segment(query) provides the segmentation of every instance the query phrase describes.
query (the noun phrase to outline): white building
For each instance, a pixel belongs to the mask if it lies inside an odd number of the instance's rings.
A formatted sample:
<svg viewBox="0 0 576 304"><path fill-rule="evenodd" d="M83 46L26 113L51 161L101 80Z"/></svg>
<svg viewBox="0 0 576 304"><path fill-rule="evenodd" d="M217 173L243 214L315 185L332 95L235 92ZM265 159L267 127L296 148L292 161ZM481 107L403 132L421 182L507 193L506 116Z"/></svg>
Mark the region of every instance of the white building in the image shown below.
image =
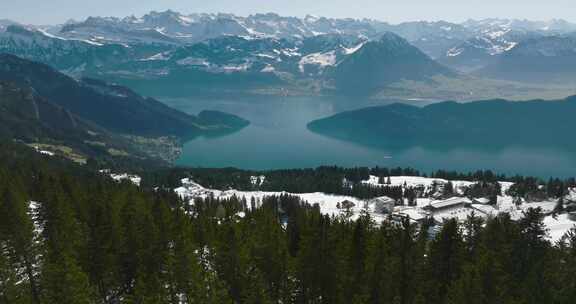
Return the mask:
<svg viewBox="0 0 576 304"><path fill-rule="evenodd" d="M399 207L399 209L393 213L391 217L392 221L397 223L401 223L403 219L409 219L411 223L422 224L426 219L430 217L429 213L419 208L407 207Z"/></svg>
<svg viewBox="0 0 576 304"><path fill-rule="evenodd" d="M440 200L429 202L431 203L423 208L433 213L441 212L453 209L457 209L467 207L468 207L473 203L470 199L463 197L454 197L444 200Z"/></svg>
<svg viewBox="0 0 576 304"><path fill-rule="evenodd" d="M381 196L383 197L379 197L372 199L368 202L369 204L374 206L374 212L382 214L389 214L393 212L395 204L395 200L391 198L386 196Z"/></svg>

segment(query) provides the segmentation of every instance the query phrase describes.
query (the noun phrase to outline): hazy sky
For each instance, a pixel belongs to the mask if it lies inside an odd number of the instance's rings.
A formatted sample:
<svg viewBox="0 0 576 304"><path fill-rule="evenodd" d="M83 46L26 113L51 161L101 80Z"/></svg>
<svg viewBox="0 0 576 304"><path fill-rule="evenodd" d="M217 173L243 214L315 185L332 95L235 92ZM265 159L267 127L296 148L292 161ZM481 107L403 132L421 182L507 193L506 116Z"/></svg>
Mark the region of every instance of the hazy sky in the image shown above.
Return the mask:
<svg viewBox="0 0 576 304"><path fill-rule="evenodd" d="M275 12L282 15L301 16L308 14L331 17L373 18L394 23L413 20L435 20L462 21L469 18L485 18L492 17L546 20L554 18L561 18L576 22L576 0L406 0L88 0L0 0L0 19L10 19L24 23L43 24L61 23L71 18L79 20L91 16L114 16L141 15L150 11L171 9L185 13L200 12L226 12L244 15L261 12Z"/></svg>

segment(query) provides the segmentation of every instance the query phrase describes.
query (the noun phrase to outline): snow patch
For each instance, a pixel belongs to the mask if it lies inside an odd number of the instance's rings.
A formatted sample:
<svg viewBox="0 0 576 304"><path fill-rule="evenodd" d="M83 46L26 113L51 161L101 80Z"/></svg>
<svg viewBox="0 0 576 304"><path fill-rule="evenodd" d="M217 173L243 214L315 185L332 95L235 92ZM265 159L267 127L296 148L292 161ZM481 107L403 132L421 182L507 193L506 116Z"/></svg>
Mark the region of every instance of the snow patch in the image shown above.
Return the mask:
<svg viewBox="0 0 576 304"><path fill-rule="evenodd" d="M576 226L576 222L572 220L568 214L561 214L555 218L552 216L548 216L544 218L544 224L548 230L549 238L550 241L555 242L559 241L568 231Z"/></svg>
<svg viewBox="0 0 576 304"><path fill-rule="evenodd" d="M299 64L299 68L300 72L304 73L306 65L316 65L321 67L332 66L336 65L336 56L335 51L331 51L324 53L315 53L305 56L300 60Z"/></svg>
<svg viewBox="0 0 576 304"><path fill-rule="evenodd" d="M346 55L350 55L353 54L359 50L364 46L366 42L363 42L353 47L349 48L344 48L344 52Z"/></svg>
<svg viewBox="0 0 576 304"><path fill-rule="evenodd" d="M128 181L132 183L137 186L141 185L142 178L140 176L132 174L125 173L121 173L117 174L118 173L113 173L108 169L103 169L98 171L101 172L99 173L106 174L115 181L117 182Z"/></svg>

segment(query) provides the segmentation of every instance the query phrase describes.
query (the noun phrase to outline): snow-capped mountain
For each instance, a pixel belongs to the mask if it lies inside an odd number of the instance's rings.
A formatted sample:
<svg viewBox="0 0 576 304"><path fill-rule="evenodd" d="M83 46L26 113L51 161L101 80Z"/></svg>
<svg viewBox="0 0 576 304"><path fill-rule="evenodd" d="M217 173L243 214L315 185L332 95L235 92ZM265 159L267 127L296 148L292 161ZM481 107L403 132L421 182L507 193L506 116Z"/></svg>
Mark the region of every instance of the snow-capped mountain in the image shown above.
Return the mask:
<svg viewBox="0 0 576 304"><path fill-rule="evenodd" d="M492 19L474 20L469 20L461 24L468 28L476 31L499 30L533 31L549 32L556 33L564 33L576 31L576 24L560 19L554 19L546 21L519 20L517 19L500 19L490 18Z"/></svg>
<svg viewBox="0 0 576 304"><path fill-rule="evenodd" d="M93 38L76 36L65 38L61 35L57 36L45 30L38 28L11 25L0 30L0 51L51 65L62 71L80 76L92 73L113 73L151 75L155 76L170 73L173 69L199 70L211 73L286 73L313 76L321 75L325 68L336 65L340 61L360 48L366 40L353 35L335 34L318 35L296 39L287 39L262 36L248 36L226 35L185 45L165 45L153 43L147 44L139 43L131 44L97 41ZM114 18L105 21L118 22ZM97 23L104 20L93 20Z"/></svg>
<svg viewBox="0 0 576 304"><path fill-rule="evenodd" d="M60 26L20 26L8 21L0 22L0 51L48 64L71 75L116 79L123 78L163 79L174 82L202 84L217 79L226 83L242 83L238 78L256 78L260 81L298 81L302 79L324 81L345 62L350 62L361 49L363 54L381 42L381 36L398 35L407 44L415 47L431 62L435 60L452 68L467 72L475 71L500 62L500 57L511 52L525 40L568 34L576 25L560 20L545 22L500 19L470 20L460 24L442 21L430 22L422 21L394 24L368 19L340 19L310 16L302 18L281 16L276 14L258 14L245 17L228 14L182 14L172 11L150 13L140 17L90 17L83 21L70 21ZM389 53L382 52L370 59L370 67L378 66L389 58ZM563 46L548 43L550 49L544 51L552 53L557 46L561 51ZM221 75L234 75L223 80ZM395 44L393 39L383 44Z"/></svg>
<svg viewBox="0 0 576 304"><path fill-rule="evenodd" d="M373 26L374 22L366 20L338 19L319 18L311 16L305 18L283 17L276 14L258 14L247 17L241 17L229 14L195 14L185 15L170 10L163 12L152 12L139 18L132 16L124 18L100 17L91 17L82 22L69 24L63 27L59 34L64 37L88 39L100 42L108 41L113 42L136 43L148 42L157 43L175 43L188 44L228 35L275 38L300 38L332 33L362 35L371 35L376 33L377 29Z"/></svg>
<svg viewBox="0 0 576 304"><path fill-rule="evenodd" d="M527 40L509 53L509 56L522 56L526 57L530 56L535 57L571 57L576 56L576 35L571 35L569 36L556 36L544 37Z"/></svg>
<svg viewBox="0 0 576 304"><path fill-rule="evenodd" d="M338 90L346 94L361 95L370 95L391 84L403 80L424 80L435 75L456 76L453 72L433 60L406 40L395 34L389 32L382 35L380 39L367 42L357 51L338 64L331 75Z"/></svg>
<svg viewBox="0 0 576 304"><path fill-rule="evenodd" d="M138 44L161 44L174 45L179 44L179 41L165 34L163 28L157 27L146 27L140 28L132 25L124 19L110 18L91 17L81 23L73 23L65 25L55 34L59 37L65 38L82 40L100 44L109 43Z"/></svg>
<svg viewBox="0 0 576 304"><path fill-rule="evenodd" d="M91 17L81 22L70 22L53 34L61 37L87 40L99 43L122 43L127 44L148 43L173 44L190 44L224 36L243 36L255 38L300 39L329 34L338 34L354 36L361 38L376 38L384 32L393 32L405 38L410 42L416 45L429 55L433 57L439 57L446 48L465 38L469 37L468 29L461 25L445 22L410 22L394 25L385 22L367 19L339 19L313 16L309 15L303 18L281 16L273 13L252 15L245 17L228 14L182 14L172 11L152 12L141 17L130 16L125 18L105 17Z"/></svg>
<svg viewBox="0 0 576 304"><path fill-rule="evenodd" d="M131 47L118 44L102 44L87 40L67 39L55 36L43 29L17 25L10 25L0 30L0 53L9 53L24 58L48 64L60 70L73 74L79 73L91 69L98 69L110 65L118 64L120 62L133 60L136 58L149 56L157 52L156 48L152 46Z"/></svg>
<svg viewBox="0 0 576 304"><path fill-rule="evenodd" d="M573 80L576 75L576 35L551 36L546 36L524 40L511 50L498 56L496 61L478 72L479 75L495 78L520 81L553 82L573 83Z"/></svg>
<svg viewBox="0 0 576 304"><path fill-rule="evenodd" d="M576 30L576 25L563 20L537 21L506 19L485 19L483 20L468 20L461 25L474 35L473 36L447 49L443 55L438 58L440 62L457 69L467 72L479 69L494 63L498 56L511 50L520 43L529 39L566 34Z"/></svg>
<svg viewBox="0 0 576 304"><path fill-rule="evenodd" d="M543 36L543 34L536 32L525 31L497 28L499 29L488 29L484 30L478 35L466 40L447 50L443 57L438 59L440 62L456 69L466 72L478 69L493 63L497 56L511 50L521 42L528 39L535 38Z"/></svg>
<svg viewBox="0 0 576 304"><path fill-rule="evenodd" d="M432 22L422 21L416 22L407 22L399 24L389 30L406 39L412 44L416 46L429 56L434 58L442 57L446 49L451 46L466 39L471 36L470 30L462 25L443 21Z"/></svg>
<svg viewBox="0 0 576 304"><path fill-rule="evenodd" d="M172 45L187 45L224 36L243 36L255 38L298 39L328 34L342 34L371 39L378 38L383 32L392 32L401 36L433 58L443 58L448 53L456 55L458 46L467 43L476 46L480 40L491 39L483 48L490 49L487 53L493 53L498 49L507 49L519 39L497 39L509 32L519 33L534 32L541 32L545 34L556 34L576 31L576 25L563 20L539 21L499 19L471 20L459 24L442 21L432 22L421 21L400 23L395 25L380 21L367 19L343 19L309 16L303 18L282 16L272 13L251 15L246 17L229 14L183 14L169 10L164 12L152 12L141 17L130 16L125 18L105 17L90 17L84 21L67 23L59 30L51 33L61 37L87 40L99 43L122 43L127 44L150 43Z"/></svg>
<svg viewBox="0 0 576 304"><path fill-rule="evenodd" d="M4 19L0 19L0 29L2 29L10 25L16 25L19 23L10 20Z"/></svg>
<svg viewBox="0 0 576 304"><path fill-rule="evenodd" d="M274 74L280 76L292 75L294 77L319 77L329 68L335 66L348 56L360 49L366 40L352 36L333 34L328 34L296 40L269 38L252 38L244 36L227 36L208 40L191 45L160 53L140 61L142 65L149 71L152 66L170 67L170 70L190 71L195 70L216 74L247 73L255 73Z"/></svg>

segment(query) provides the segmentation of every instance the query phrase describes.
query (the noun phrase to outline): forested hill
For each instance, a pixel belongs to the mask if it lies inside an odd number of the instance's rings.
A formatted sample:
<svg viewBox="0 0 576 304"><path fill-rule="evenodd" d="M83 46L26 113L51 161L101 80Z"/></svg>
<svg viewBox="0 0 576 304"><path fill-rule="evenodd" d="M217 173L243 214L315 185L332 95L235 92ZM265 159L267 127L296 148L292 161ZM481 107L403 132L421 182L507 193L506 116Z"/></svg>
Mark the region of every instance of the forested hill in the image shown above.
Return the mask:
<svg viewBox="0 0 576 304"><path fill-rule="evenodd" d="M171 108L156 100L139 95L127 88L94 79L73 79L57 71L46 65L22 59L12 55L0 54L0 139L21 141L32 146L40 147L49 152L63 155L77 162L84 163L90 159L118 162L146 161L168 165L179 156L181 142L202 135L218 135L237 131L247 126L249 122L235 115L214 111L204 111L196 115L190 115Z"/></svg>
<svg viewBox="0 0 576 304"><path fill-rule="evenodd" d="M42 146L47 150L55 151L60 147L66 146L80 155L85 155L89 157L102 157L112 151L124 151L136 157L145 158L146 154L138 151L126 140L119 136L114 134L95 124L85 120L65 109L48 101L35 93L31 87L21 87L14 84L0 81L0 139L14 139L38 147ZM49 144L53 149L48 148ZM72 155L71 151L68 156Z"/></svg>
<svg viewBox="0 0 576 304"><path fill-rule="evenodd" d="M448 102L437 103L422 108L403 104L373 107L337 114L333 116L311 122L307 127L314 132L361 143L376 145L393 143L418 143L466 145L482 145L495 146L503 144L521 144L525 143L549 145L574 146L569 138L576 127L576 122L573 118L576 113L576 97L570 97L563 100L548 101L540 100L517 102L502 100L491 100L466 103Z"/></svg>
<svg viewBox="0 0 576 304"><path fill-rule="evenodd" d="M216 125L211 125L209 120L204 122L201 118L186 114L171 108L154 99L143 97L127 88L92 79L76 80L61 73L46 65L30 61L6 54L0 54L0 80L14 83L23 86L30 86L40 95L52 102L89 121L93 122L111 131L127 134L146 136L193 136L206 133L238 128L239 118L234 118L232 125L227 125L225 120ZM244 121L241 127L245 126L248 122Z"/></svg>
<svg viewBox="0 0 576 304"><path fill-rule="evenodd" d="M454 221L447 221L436 235L430 235L426 225L420 228L406 221L399 224L376 223L366 214L355 221L322 215L318 208L288 195L264 198L261 208L248 208L250 203L235 197L223 200L206 197L186 206L171 190L138 188L130 183L116 183L106 176L73 164L52 159L15 144L0 145L0 298L3 303L378 303L573 303L576 280L576 231L570 232L563 242L555 245L546 240L540 213L532 208L521 221L513 221L505 214L485 221L472 217L461 225Z"/></svg>

